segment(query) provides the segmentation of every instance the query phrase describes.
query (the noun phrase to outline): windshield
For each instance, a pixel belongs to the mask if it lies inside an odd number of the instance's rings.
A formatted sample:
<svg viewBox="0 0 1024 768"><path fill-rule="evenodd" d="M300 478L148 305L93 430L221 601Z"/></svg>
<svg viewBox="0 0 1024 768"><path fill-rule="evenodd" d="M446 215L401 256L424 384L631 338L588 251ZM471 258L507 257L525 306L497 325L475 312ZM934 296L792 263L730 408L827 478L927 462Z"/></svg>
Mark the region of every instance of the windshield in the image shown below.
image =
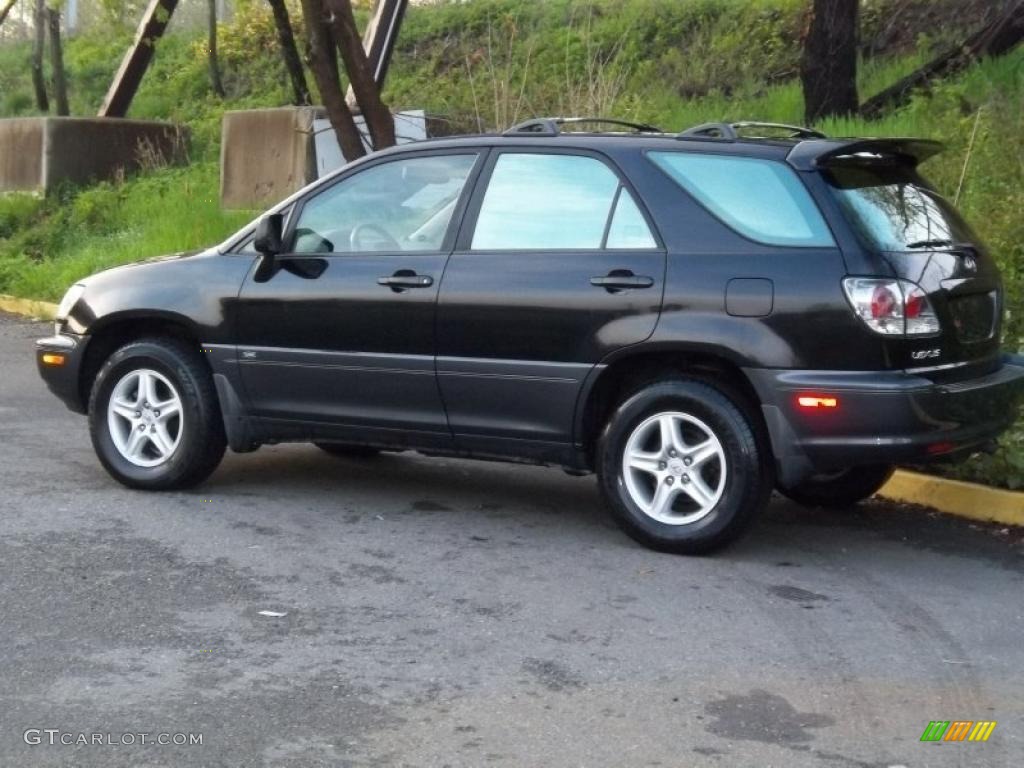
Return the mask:
<svg viewBox="0 0 1024 768"><path fill-rule="evenodd" d="M976 237L956 210L932 189L911 167L868 167L852 166L830 168L826 177L845 214L868 245L882 251L903 251L930 248L943 248L976 241Z"/></svg>

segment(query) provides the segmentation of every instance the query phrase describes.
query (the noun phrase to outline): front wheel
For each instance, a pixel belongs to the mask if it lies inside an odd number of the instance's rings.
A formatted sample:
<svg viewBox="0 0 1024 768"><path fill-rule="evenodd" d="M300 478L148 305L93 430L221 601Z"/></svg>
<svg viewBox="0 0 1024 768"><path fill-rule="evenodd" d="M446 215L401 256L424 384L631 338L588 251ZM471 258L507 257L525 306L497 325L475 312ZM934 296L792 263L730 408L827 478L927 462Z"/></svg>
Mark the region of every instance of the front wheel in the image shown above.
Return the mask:
<svg viewBox="0 0 1024 768"><path fill-rule="evenodd" d="M223 457L226 440L212 377L196 350L183 342L171 339L155 338L132 342L115 351L101 368L94 382L89 403L90 434L97 455L104 468L118 481L132 488L159 490L185 488L199 483L211 474Z"/></svg>
<svg viewBox="0 0 1024 768"><path fill-rule="evenodd" d="M759 444L753 419L723 391L701 380L673 379L653 383L634 393L616 408L605 428L598 447L598 470L601 492L617 523L632 537L650 547L665 551L694 554L718 549L741 535L766 503L772 484L771 466Z"/></svg>
<svg viewBox="0 0 1024 768"><path fill-rule="evenodd" d="M806 480L792 487L779 487L780 493L800 504L808 507L845 508L853 506L876 493L891 477L895 469L893 465L870 465L849 468L828 474L813 475Z"/></svg>

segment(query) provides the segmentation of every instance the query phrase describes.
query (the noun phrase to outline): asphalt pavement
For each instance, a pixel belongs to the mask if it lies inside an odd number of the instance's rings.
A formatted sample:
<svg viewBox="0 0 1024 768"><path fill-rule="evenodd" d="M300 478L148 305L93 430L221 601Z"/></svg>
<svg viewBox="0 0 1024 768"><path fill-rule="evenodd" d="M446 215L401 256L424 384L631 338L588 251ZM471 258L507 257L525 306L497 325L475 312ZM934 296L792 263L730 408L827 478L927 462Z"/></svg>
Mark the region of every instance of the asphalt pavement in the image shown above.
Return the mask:
<svg viewBox="0 0 1024 768"><path fill-rule="evenodd" d="M45 390L35 371L31 340L49 332L45 325L2 315L0 338L0 766L563 766L829 766L1024 766L1024 547L1020 534L874 501L853 512L809 511L777 498L746 540L715 557L690 558L649 552L618 532L600 505L593 478L571 478L559 470L394 454L364 461L335 458L307 445L266 447L251 455L230 455L207 483L194 491L155 494L125 490L106 475L93 455L84 418L71 413ZM988 743L921 743L921 734L931 720L997 721Z"/></svg>

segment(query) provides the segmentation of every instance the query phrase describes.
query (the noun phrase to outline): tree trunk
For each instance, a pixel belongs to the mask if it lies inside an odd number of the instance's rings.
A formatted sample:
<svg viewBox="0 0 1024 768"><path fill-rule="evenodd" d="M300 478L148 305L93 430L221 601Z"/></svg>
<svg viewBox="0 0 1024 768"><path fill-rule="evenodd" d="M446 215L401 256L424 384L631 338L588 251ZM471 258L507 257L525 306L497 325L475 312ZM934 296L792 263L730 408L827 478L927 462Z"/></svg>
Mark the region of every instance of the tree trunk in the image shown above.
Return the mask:
<svg viewBox="0 0 1024 768"><path fill-rule="evenodd" d="M805 121L811 125L824 117L846 115L856 112L858 105L856 78L858 0L814 0L806 36L800 66L800 75L805 101Z"/></svg>
<svg viewBox="0 0 1024 768"><path fill-rule="evenodd" d="M218 97L224 98L225 92L221 76L217 52L217 0L208 0L208 63L210 80L212 89Z"/></svg>
<svg viewBox="0 0 1024 768"><path fill-rule="evenodd" d="M137 90L153 57L157 43L162 37L180 0L150 0L140 20L133 43L125 54L105 96L98 113L98 117L125 117Z"/></svg>
<svg viewBox="0 0 1024 768"><path fill-rule="evenodd" d="M273 12L274 20L282 57L292 85L293 95L293 102L296 106L309 105L311 101L309 90L296 44L287 8L283 0L268 0Z"/></svg>
<svg viewBox="0 0 1024 768"><path fill-rule="evenodd" d="M7 0L0 9L0 25L2 25L6 19L8 15L13 8L17 1L18 0Z"/></svg>
<svg viewBox="0 0 1024 768"><path fill-rule="evenodd" d="M960 45L948 51L869 99L860 107L860 114L870 118L877 117L886 109L897 107L907 102L915 89L925 86L937 79L951 75L963 70L974 61L985 56L999 56L1009 52L1024 39L1024 2L1017 2L993 21L969 37Z"/></svg>
<svg viewBox="0 0 1024 768"><path fill-rule="evenodd" d="M66 77L63 58L60 23L61 14L59 9L47 7L47 16L50 44L52 79L53 88L56 104L56 114L60 116L66 116L70 114L68 101Z"/></svg>
<svg viewBox="0 0 1024 768"><path fill-rule="evenodd" d="M302 0L303 13L309 46L310 64L323 103L345 159L351 161L366 154L362 139L352 114L346 103L339 78L333 38L326 22L322 0Z"/></svg>
<svg viewBox="0 0 1024 768"><path fill-rule="evenodd" d="M370 135L375 151L395 145L395 133L394 120L388 108L383 101L356 24L350 0L324 0L329 13L328 20L356 99Z"/></svg>
<svg viewBox="0 0 1024 768"><path fill-rule="evenodd" d="M46 22L46 9L45 0L36 0L34 20L35 30L34 42L31 59L31 71L37 109L42 112L49 112L49 102L47 94L43 69L43 59L45 48Z"/></svg>

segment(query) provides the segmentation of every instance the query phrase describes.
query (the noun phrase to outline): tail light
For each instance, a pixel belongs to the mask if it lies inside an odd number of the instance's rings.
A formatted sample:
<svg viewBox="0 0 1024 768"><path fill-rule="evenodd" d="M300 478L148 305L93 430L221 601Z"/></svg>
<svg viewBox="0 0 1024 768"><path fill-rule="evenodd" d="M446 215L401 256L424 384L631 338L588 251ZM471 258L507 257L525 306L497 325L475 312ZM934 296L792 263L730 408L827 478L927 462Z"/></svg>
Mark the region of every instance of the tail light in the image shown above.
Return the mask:
<svg viewBox="0 0 1024 768"><path fill-rule="evenodd" d="M906 280L849 277L843 281L844 291L854 311L867 326L877 333L885 335L920 335L936 333L940 330L939 321L926 294L918 285Z"/></svg>

